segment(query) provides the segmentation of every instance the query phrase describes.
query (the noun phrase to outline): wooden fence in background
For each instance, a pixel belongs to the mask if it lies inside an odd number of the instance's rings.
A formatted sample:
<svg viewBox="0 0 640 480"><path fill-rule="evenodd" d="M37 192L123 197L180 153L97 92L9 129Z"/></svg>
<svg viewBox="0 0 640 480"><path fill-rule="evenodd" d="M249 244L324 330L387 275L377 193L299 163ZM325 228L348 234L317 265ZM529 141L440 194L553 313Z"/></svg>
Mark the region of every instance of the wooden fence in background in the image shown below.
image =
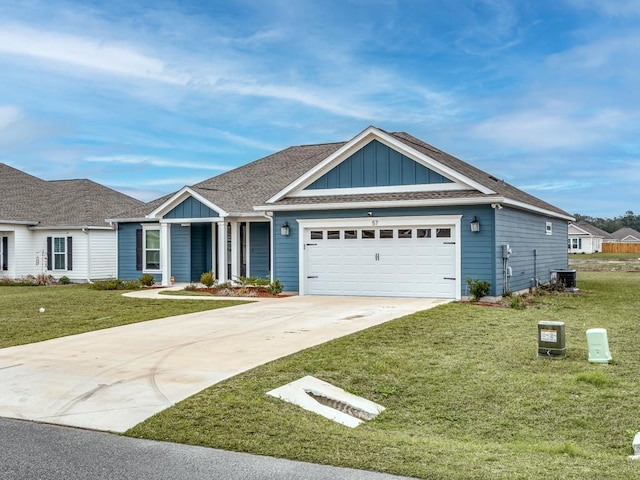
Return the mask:
<svg viewBox="0 0 640 480"><path fill-rule="evenodd" d="M602 242L602 253L636 253L640 254L640 243L618 243Z"/></svg>

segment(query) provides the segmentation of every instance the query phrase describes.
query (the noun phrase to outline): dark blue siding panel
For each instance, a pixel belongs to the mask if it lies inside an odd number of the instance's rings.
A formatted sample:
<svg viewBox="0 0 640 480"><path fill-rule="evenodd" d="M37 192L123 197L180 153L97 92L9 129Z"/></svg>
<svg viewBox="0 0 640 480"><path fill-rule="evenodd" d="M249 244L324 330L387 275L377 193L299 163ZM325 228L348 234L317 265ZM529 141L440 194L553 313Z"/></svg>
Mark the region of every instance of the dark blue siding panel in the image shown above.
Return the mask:
<svg viewBox="0 0 640 480"><path fill-rule="evenodd" d="M212 228L210 223L193 223L191 226L191 239L190 244L191 252L190 271L191 269L190 281L196 282L200 280L202 273L212 271Z"/></svg>
<svg viewBox="0 0 640 480"><path fill-rule="evenodd" d="M269 246L270 238L270 224L267 222L253 222L249 224L250 256L250 269L249 276L254 277L259 277L263 278L270 275L269 262L270 264L270 250Z"/></svg>
<svg viewBox="0 0 640 480"><path fill-rule="evenodd" d="M343 162L336 167L338 171L338 188L344 188L351 187L352 181L351 171L351 167L350 163Z"/></svg>
<svg viewBox="0 0 640 480"><path fill-rule="evenodd" d="M364 175L364 159L362 149L353 155L350 160L351 168L351 187L361 187L365 186Z"/></svg>
<svg viewBox="0 0 640 480"><path fill-rule="evenodd" d="M190 245L191 243L190 227L185 227L175 224L170 227L171 247L171 274L177 282L191 282L191 267L190 263L191 249Z"/></svg>
<svg viewBox="0 0 640 480"><path fill-rule="evenodd" d="M416 163L412 160L404 156L401 160L402 182L403 185L416 185L416 177L415 172L416 168Z"/></svg>
<svg viewBox="0 0 640 480"><path fill-rule="evenodd" d="M389 148L376 141L371 143L373 143L375 147L376 169L376 186L386 186L390 185L389 166Z"/></svg>
<svg viewBox="0 0 640 480"><path fill-rule="evenodd" d="M339 171L336 167L326 174L327 188L337 188L339 184Z"/></svg>
<svg viewBox="0 0 640 480"><path fill-rule="evenodd" d="M512 269L512 275L509 279L508 291L518 291L530 288L537 278L542 283L549 283L551 270L567 268L568 262L567 250L568 222L518 210L505 208L496 212L496 275L499 288L498 295L503 292L505 278L502 257L502 244L509 244L513 252L509 259L509 265ZM546 221L552 222L552 235L546 235Z"/></svg>
<svg viewBox="0 0 640 480"><path fill-rule="evenodd" d="M206 218L217 217L219 214L207 206L190 196L165 215L164 218Z"/></svg>
<svg viewBox="0 0 640 480"><path fill-rule="evenodd" d="M136 269L136 230L142 228L139 223L118 223L118 271L117 276L122 279L129 280L137 279L141 276L142 272Z"/></svg>
<svg viewBox="0 0 640 480"><path fill-rule="evenodd" d="M373 145L374 144L370 143L361 149L363 158L364 174L364 186L376 186L376 164Z"/></svg>
<svg viewBox="0 0 640 480"><path fill-rule="evenodd" d="M389 158L391 167L389 173L389 185L399 185L403 184L402 161L404 157L398 152L390 149L389 152Z"/></svg>
<svg viewBox="0 0 640 480"><path fill-rule="evenodd" d="M355 153L307 187L308 190L365 187L399 185L409 185L452 182L450 180L379 142L374 140Z"/></svg>
<svg viewBox="0 0 640 480"><path fill-rule="evenodd" d="M461 221L461 274L460 282L463 295L467 295L466 277L490 281L493 290L495 286L495 270L494 211L488 206L466 206L462 207L377 209L372 212L378 217L403 216L464 215ZM290 226L290 233L289 237L283 237L277 229L274 236L275 259L274 276L282 282L286 291L299 291L298 224L296 219L341 218L355 218L367 216L367 209L348 210L296 212L276 212L274 224L279 226L286 220ZM475 215L481 223L481 231L477 233L471 233L469 224Z"/></svg>

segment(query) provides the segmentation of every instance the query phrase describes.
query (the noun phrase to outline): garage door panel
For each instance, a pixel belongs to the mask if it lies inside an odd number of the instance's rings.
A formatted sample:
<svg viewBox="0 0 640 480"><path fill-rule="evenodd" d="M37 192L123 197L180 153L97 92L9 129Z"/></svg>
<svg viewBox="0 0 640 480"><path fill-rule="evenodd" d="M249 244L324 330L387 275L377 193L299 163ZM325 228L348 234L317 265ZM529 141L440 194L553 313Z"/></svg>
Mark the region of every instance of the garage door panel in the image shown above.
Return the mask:
<svg viewBox="0 0 640 480"><path fill-rule="evenodd" d="M436 238L436 228L422 229L416 227L344 228L312 228L317 238L310 240L310 229L303 230L307 244L304 252L305 270L307 276L305 292L311 294L344 295L419 296L455 297L455 280L444 280L455 275L455 246L451 239L454 230L452 226L444 226L438 231L446 233L444 238Z"/></svg>

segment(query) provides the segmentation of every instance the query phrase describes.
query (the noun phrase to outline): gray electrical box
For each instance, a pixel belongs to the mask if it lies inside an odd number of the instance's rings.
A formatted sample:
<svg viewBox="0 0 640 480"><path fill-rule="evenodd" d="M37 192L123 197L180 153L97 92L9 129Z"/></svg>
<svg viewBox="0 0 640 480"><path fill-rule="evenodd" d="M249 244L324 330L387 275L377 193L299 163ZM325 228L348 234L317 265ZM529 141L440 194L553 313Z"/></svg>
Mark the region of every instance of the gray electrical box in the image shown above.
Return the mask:
<svg viewBox="0 0 640 480"><path fill-rule="evenodd" d="M552 359L559 359L564 358L566 354L565 331L565 322L549 321L540 321L538 324L538 357L542 357Z"/></svg>
<svg viewBox="0 0 640 480"><path fill-rule="evenodd" d="M510 245L506 244L505 244L503 245L502 246L502 258L504 259L509 259L512 252Z"/></svg>

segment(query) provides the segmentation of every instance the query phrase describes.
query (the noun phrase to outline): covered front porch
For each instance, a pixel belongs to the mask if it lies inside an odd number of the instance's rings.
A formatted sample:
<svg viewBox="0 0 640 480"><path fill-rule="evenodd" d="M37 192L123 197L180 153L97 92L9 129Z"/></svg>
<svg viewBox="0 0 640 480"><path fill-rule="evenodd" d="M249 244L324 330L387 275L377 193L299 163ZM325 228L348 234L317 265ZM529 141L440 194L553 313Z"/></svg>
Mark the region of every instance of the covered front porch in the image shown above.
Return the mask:
<svg viewBox="0 0 640 480"><path fill-rule="evenodd" d="M271 275L270 221L265 218L230 219L220 218L213 221L200 221L194 218L186 219L165 219L160 220L160 232L159 245L169 247L159 249L161 273L161 285L168 286L175 282L199 282L202 273L213 272L218 282L232 281L240 277L258 277L263 278Z"/></svg>

